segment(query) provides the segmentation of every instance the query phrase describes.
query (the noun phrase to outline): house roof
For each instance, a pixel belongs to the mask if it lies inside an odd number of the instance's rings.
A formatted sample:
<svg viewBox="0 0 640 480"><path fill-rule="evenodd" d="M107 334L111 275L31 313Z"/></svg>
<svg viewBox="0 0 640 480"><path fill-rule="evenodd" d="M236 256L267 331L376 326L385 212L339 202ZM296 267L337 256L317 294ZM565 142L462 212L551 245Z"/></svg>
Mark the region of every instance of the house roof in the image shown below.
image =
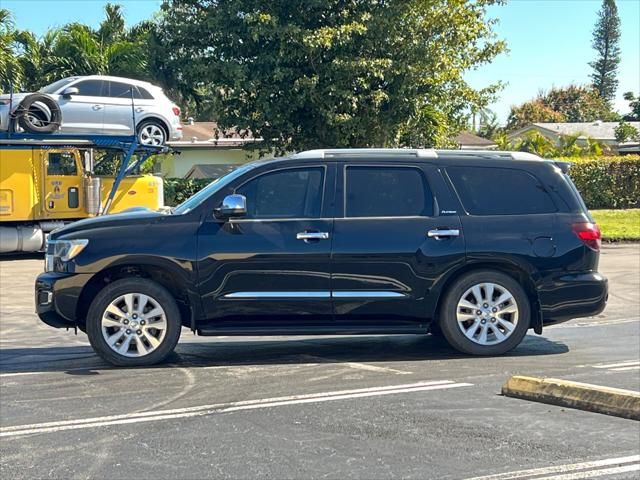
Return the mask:
<svg viewBox="0 0 640 480"><path fill-rule="evenodd" d="M233 129L223 130L219 128L216 122L191 122L183 125L183 137L181 140L168 142L169 146L180 148L213 148L218 147L222 148L229 147L241 147L247 144L261 141L261 139L254 137L251 131L247 130L239 130Z"/></svg>
<svg viewBox="0 0 640 480"><path fill-rule="evenodd" d="M192 167L184 176L185 179L217 179L239 167L241 165L235 164L197 164Z"/></svg>
<svg viewBox="0 0 640 480"><path fill-rule="evenodd" d="M497 146L495 142L491 140L484 138L467 131L463 131L454 137L454 141L462 148L491 148Z"/></svg>
<svg viewBox="0 0 640 480"><path fill-rule="evenodd" d="M541 129L547 132L561 136L580 135L581 138L590 138L602 141L615 141L615 130L619 124L618 122L605 122L597 121L595 122L565 123L549 123L535 122L515 131L508 135L509 139L514 138L532 129ZM640 131L640 122L627 122L631 125Z"/></svg>

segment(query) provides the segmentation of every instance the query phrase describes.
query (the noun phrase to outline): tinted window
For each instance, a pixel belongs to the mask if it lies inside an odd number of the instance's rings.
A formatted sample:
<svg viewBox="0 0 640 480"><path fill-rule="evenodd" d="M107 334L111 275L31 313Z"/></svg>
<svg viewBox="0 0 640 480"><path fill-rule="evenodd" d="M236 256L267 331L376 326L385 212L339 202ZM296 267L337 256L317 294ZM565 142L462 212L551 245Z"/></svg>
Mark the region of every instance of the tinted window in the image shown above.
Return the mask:
<svg viewBox="0 0 640 480"><path fill-rule="evenodd" d="M474 215L498 215L548 213L555 212L556 208L551 198L537 178L525 171L505 168L465 167L448 167L447 171L467 212Z"/></svg>
<svg viewBox="0 0 640 480"><path fill-rule="evenodd" d="M76 160L74 155L70 153L61 152L59 153L49 153L48 158L47 175L76 175L77 171Z"/></svg>
<svg viewBox="0 0 640 480"><path fill-rule="evenodd" d="M306 168L278 171L260 176L237 189L237 193L244 195L247 199L247 218L319 218L321 214L324 169L319 168Z"/></svg>
<svg viewBox="0 0 640 480"><path fill-rule="evenodd" d="M130 99L132 96L131 89L133 88L134 90L133 94L135 99L137 96L137 89L128 84L117 82L110 81L108 82L110 86L109 93L109 97Z"/></svg>
<svg viewBox="0 0 640 480"><path fill-rule="evenodd" d="M154 97L145 89L141 87L136 87L137 92L134 92L135 98L148 99L154 99Z"/></svg>
<svg viewBox="0 0 640 480"><path fill-rule="evenodd" d="M346 197L345 216L351 217L410 216L433 216L433 197L421 171L415 168L395 167L348 167L346 171Z"/></svg>
<svg viewBox="0 0 640 480"><path fill-rule="evenodd" d="M74 85L79 91L78 95L87 96L102 96L102 90L103 82L99 80L87 80L78 83Z"/></svg>

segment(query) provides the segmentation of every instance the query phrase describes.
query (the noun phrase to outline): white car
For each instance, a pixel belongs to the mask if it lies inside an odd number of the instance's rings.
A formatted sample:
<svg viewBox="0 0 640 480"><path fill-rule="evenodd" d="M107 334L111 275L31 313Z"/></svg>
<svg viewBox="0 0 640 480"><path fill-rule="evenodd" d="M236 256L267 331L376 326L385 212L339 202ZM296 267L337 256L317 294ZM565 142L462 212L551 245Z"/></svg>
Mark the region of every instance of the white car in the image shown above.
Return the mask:
<svg viewBox="0 0 640 480"><path fill-rule="evenodd" d="M161 88L147 82L117 77L92 75L70 77L55 82L41 89L36 93L45 94L60 105L61 125L52 133L76 134L132 135L135 131L141 144L161 145L171 140L178 140L182 138L182 127L180 121L180 108L165 95ZM21 129L12 119L21 102L32 93L0 94L0 130ZM41 102L36 102L29 106L28 115L32 124L47 124L51 119L50 109Z"/></svg>

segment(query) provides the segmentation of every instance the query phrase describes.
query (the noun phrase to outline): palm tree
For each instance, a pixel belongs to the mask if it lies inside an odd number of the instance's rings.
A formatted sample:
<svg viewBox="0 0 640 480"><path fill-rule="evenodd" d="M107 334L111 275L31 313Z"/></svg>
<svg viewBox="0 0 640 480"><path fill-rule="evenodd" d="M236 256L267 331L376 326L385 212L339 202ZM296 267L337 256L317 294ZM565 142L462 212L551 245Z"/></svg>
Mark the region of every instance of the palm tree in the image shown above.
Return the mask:
<svg viewBox="0 0 640 480"><path fill-rule="evenodd" d="M0 93L17 89L21 86L22 78L22 69L15 51L16 43L16 36L17 32L10 12L5 9L0 9Z"/></svg>

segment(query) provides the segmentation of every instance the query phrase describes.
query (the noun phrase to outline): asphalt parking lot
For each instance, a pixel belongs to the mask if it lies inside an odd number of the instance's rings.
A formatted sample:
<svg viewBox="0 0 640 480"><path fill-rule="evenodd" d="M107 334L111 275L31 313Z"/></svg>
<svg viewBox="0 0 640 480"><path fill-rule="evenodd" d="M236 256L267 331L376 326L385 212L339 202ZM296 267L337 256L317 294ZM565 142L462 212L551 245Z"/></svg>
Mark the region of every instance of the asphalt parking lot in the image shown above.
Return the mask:
<svg viewBox="0 0 640 480"><path fill-rule="evenodd" d="M42 265L42 258L3 260L0 264L0 478L107 478L111 479L220 478L324 478L511 479L638 478L640 467L640 422L499 396L501 386L511 374L547 376L640 391L640 244L604 247L600 269L610 280L610 303L603 314L545 329L543 336L529 334L521 346L505 357L471 358L456 353L437 338L412 336L228 338L196 338L186 330L170 363L147 369L115 369L95 357L84 336L40 325L33 311L32 284Z"/></svg>

